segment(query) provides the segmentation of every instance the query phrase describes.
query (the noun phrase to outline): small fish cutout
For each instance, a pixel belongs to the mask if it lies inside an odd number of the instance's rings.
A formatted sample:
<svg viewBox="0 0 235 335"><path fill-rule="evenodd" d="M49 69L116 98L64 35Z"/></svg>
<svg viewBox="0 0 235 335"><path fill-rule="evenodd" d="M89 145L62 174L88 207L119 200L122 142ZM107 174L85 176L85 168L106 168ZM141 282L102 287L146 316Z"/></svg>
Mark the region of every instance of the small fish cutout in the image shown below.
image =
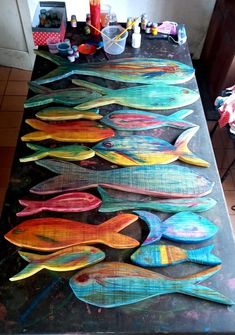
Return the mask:
<svg viewBox="0 0 235 335"><path fill-rule="evenodd" d="M30 192L40 194L50 194L67 191L78 190L83 190L100 186L120 190L127 192L143 194L165 198L186 198L201 197L209 194L212 190L214 183L203 176L186 167L172 164L166 165L136 166L110 170L98 171L82 168L74 163L51 159L42 159L34 163L60 175L41 182L30 189Z"/></svg>
<svg viewBox="0 0 235 335"><path fill-rule="evenodd" d="M162 164L168 164L178 159L189 164L206 167L210 166L208 162L198 157L190 151L187 145L196 132L198 131L199 127L195 127L185 131L179 136L174 145L162 139L149 136L134 135L130 136L117 136L103 140L97 144L92 148L96 153L99 156L112 163L123 166L145 165Z"/></svg>
<svg viewBox="0 0 235 335"><path fill-rule="evenodd" d="M39 213L43 211L63 212L67 213L68 212L82 212L91 210L96 208L100 206L101 200L91 194L83 192L73 192L69 193L66 193L44 201L23 200L23 199L19 200L20 204L26 208L16 214L19 217L31 215Z"/></svg>
<svg viewBox="0 0 235 335"><path fill-rule="evenodd" d="M11 281L16 281L24 279L29 277L35 274L43 269L54 271L70 271L80 269L93 264L97 263L101 261L105 258L105 253L99 249L92 246L75 246L66 248L50 254L46 255L42 255L23 251L19 251L19 255L25 260L29 263L24 269L9 279Z"/></svg>
<svg viewBox="0 0 235 335"><path fill-rule="evenodd" d="M32 154L19 159L20 162L27 162L34 161L47 157L47 156L55 158L59 158L64 160L75 161L85 160L93 157L95 154L94 150L85 146L81 145L70 145L59 147L49 148L42 146L29 143L26 143L26 146L36 152Z"/></svg>
<svg viewBox="0 0 235 335"><path fill-rule="evenodd" d="M212 265L212 266L221 264L221 260L210 252L215 246L211 245L197 249L188 250L170 245L161 245L153 244L142 246L135 251L131 256L132 262L140 266L147 267L160 267L177 264L185 262L192 262L205 265Z"/></svg>
<svg viewBox="0 0 235 335"><path fill-rule="evenodd" d="M206 270L182 277L178 278L173 278L136 266L119 262L102 262L80 271L71 278L69 283L76 297L83 302L99 307L110 308L139 302L149 298L165 294L179 293L214 302L227 305L234 305L233 301L222 294L208 287L206 287L198 284L209 278L222 268L220 265L206 269Z"/></svg>
<svg viewBox="0 0 235 335"><path fill-rule="evenodd" d="M151 244L163 238L179 242L190 243L196 243L204 241L209 239L213 237L218 231L218 227L206 218L194 213L190 212L181 212L174 215L162 222L157 215L151 213L146 211L134 211L148 226L150 232L146 239L142 245L146 245Z"/></svg>
<svg viewBox="0 0 235 335"><path fill-rule="evenodd" d="M102 188L98 186L98 190L102 199L102 203L99 209L99 212L114 212L124 210L131 210L138 209L153 210L168 213L175 213L184 211L201 212L206 211L214 207L217 203L214 199L205 197L199 198L186 198L155 200L143 200L141 201L131 200L127 198L118 196L119 197L112 196Z"/></svg>
<svg viewBox="0 0 235 335"><path fill-rule="evenodd" d="M36 117L44 121L59 121L72 120L81 119L94 120L98 120L102 118L102 115L100 114L98 109L95 110L81 111L80 112L72 108L61 107L57 106L58 107L50 107L43 109L36 113Z"/></svg>
<svg viewBox="0 0 235 335"><path fill-rule="evenodd" d="M33 219L25 221L15 227L4 236L9 242L21 247L43 251L53 251L76 245L87 244L102 243L113 248L125 249L126 248L133 248L139 245L138 241L128 236L117 233L137 220L138 216L131 214L120 214L99 225L94 225L66 219L49 217Z"/></svg>
<svg viewBox="0 0 235 335"><path fill-rule="evenodd" d="M38 131L33 132L25 135L21 137L22 141L40 141L48 139L52 139L57 141L68 142L83 142L92 143L97 142L105 138L111 137L115 135L114 131L111 128L105 127L93 121L88 120L84 121L72 121L52 123L49 124L39 120L33 119L27 119L25 122Z"/></svg>
<svg viewBox="0 0 235 335"><path fill-rule="evenodd" d="M169 127L181 129L186 129L197 126L195 124L182 120L187 116L193 113L193 110L188 109L184 109L176 112L168 116L154 113L152 112L147 112L139 110L122 110L114 111L106 115L102 118L101 122L111 127L116 130L133 131L137 131L146 130L165 127Z"/></svg>

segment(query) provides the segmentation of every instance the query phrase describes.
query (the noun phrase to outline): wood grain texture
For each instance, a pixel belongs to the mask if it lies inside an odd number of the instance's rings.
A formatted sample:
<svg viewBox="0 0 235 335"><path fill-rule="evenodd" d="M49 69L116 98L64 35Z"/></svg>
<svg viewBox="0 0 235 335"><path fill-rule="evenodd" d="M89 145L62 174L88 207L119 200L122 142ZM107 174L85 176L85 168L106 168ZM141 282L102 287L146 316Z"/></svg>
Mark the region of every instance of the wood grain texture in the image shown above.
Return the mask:
<svg viewBox="0 0 235 335"><path fill-rule="evenodd" d="M210 288L198 284L209 278L222 268L220 265L180 278L172 278L161 275L161 274L132 265L118 262L102 262L80 271L70 279L70 285L76 297L82 301L100 307L110 308L135 303L146 299L165 294L176 293L184 294L203 299L231 306L234 302L220 293Z"/></svg>
<svg viewBox="0 0 235 335"><path fill-rule="evenodd" d="M94 146L93 149L97 155L114 164L125 166L145 165L162 164L167 164L175 161L178 159L189 164L205 167L209 166L208 162L196 156L196 154L192 153L188 147L188 143L197 131L198 131L199 127L195 127L184 131L177 139L174 145L160 138L149 136L138 135L126 136L117 136L103 140Z"/></svg>
<svg viewBox="0 0 235 335"><path fill-rule="evenodd" d="M149 210L153 210L168 213L175 213L184 211L201 212L206 211L212 208L216 205L216 201L214 199L205 197L199 198L194 198L186 199L188 198L176 199L168 199L160 200L162 199L153 200L145 199L141 201L131 200L126 197L121 197L119 194L116 196L111 195L102 188L98 186L98 190L102 199L102 203L99 209L99 212L113 212L125 210L142 209Z"/></svg>
<svg viewBox="0 0 235 335"><path fill-rule="evenodd" d="M194 76L194 70L192 67L176 61L172 60L153 58L132 58L116 59L106 62L83 64L70 63L55 55L51 55L49 52L35 50L35 53L40 56L48 59L58 65L60 66L46 75L35 80L38 83L42 84L51 82L65 78L75 74L79 74L104 78L117 81L126 82L150 84L155 83L159 84L160 83L174 84L186 82Z"/></svg>
<svg viewBox="0 0 235 335"><path fill-rule="evenodd" d="M58 107L50 107L40 110L37 114L36 112L36 117L42 120L47 121L57 121L72 120L81 119L94 120L98 120L102 118L102 114L101 116L98 112L98 110L80 111L80 112L74 109L75 108L62 107L56 106Z"/></svg>
<svg viewBox="0 0 235 335"><path fill-rule="evenodd" d="M103 126L99 124L94 121L87 120L81 121L76 121L58 122L54 124L52 123L46 123L42 121L34 119L27 119L26 122L28 124L39 131L32 132L25 135L21 137L22 141L41 141L47 139L53 139L57 141L68 142L83 142L92 143L97 142L105 138L111 137L115 135L114 131L110 128Z"/></svg>
<svg viewBox="0 0 235 335"><path fill-rule="evenodd" d="M208 179L188 168L172 164L170 165L162 165L140 166L122 168L102 171L98 171L82 168L73 163L51 159L45 159L34 162L38 165L42 166L60 175L46 180L31 188L30 192L41 194L50 194L72 190L82 190L94 187L101 186L114 189L122 190L128 192L144 194L166 198L188 198L205 196L211 192L214 185L214 183Z"/></svg>
<svg viewBox="0 0 235 335"><path fill-rule="evenodd" d="M91 210L96 208L100 206L101 200L95 196L91 194L84 192L71 192L67 193L42 201L30 200L24 199L20 199L19 202L22 206L26 207L15 215L20 216L18 217L32 215L44 211L63 212L67 213L68 212L82 212Z"/></svg>
<svg viewBox="0 0 235 335"><path fill-rule="evenodd" d="M164 238L178 242L191 243L196 243L204 241L209 239L213 237L218 231L218 227L212 222L206 218L194 213L190 212L181 212L174 215L162 222L157 215L151 213L146 211L134 211L147 225L150 231L146 239L142 245L152 244L158 241L162 238Z"/></svg>
<svg viewBox="0 0 235 335"><path fill-rule="evenodd" d="M114 248L118 248L122 249L135 247L139 245L138 241L130 237L117 233L121 230L137 220L138 216L131 214L120 214L99 225L94 225L66 219L45 217L25 221L15 227L4 236L10 242L18 246L35 250L48 251L52 251L62 249L66 247L83 244L87 244L102 243Z"/></svg>
<svg viewBox="0 0 235 335"><path fill-rule="evenodd" d="M168 116L139 110L126 110L120 110L109 113L102 118L101 122L111 127L116 130L133 131L142 130L146 130L165 127L169 127L181 129L185 129L197 126L190 122L182 120L187 116L193 113L193 110L187 109L180 110Z"/></svg>
<svg viewBox="0 0 235 335"><path fill-rule="evenodd" d="M10 278L10 281L15 281L24 279L29 277L42 270L43 269L47 269L51 271L68 271L80 269L85 267L99 262L105 258L105 253L99 249L92 246L73 246L60 250L56 252L45 255L37 254L29 252L19 251L19 255L25 260L30 263L26 267L14 276Z"/></svg>
<svg viewBox="0 0 235 335"><path fill-rule="evenodd" d="M214 246L211 245L197 249L192 249L188 250L170 245L162 245L153 244L149 245L142 246L135 251L131 256L132 262L140 266L147 267L159 267L177 264L185 262L192 262L201 264L206 265L210 265L212 266L221 264L221 260L213 254L211 252Z"/></svg>

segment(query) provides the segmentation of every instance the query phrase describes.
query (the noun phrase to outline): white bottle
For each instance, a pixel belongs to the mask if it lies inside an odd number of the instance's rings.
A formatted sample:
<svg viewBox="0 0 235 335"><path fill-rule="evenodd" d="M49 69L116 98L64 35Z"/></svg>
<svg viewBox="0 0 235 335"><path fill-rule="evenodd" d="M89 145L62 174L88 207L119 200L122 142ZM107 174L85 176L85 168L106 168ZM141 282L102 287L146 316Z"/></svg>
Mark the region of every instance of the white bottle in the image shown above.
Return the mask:
<svg viewBox="0 0 235 335"><path fill-rule="evenodd" d="M136 26L134 30L134 33L132 35L132 47L135 48L140 48L141 44L141 40L140 27L138 26Z"/></svg>

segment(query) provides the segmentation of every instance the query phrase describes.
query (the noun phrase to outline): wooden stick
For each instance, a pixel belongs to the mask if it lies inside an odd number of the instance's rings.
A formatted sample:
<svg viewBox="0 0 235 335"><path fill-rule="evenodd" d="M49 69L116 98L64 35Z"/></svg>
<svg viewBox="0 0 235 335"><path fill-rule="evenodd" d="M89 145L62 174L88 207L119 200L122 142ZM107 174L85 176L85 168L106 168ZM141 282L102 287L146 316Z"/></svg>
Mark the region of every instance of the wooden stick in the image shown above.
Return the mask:
<svg viewBox="0 0 235 335"><path fill-rule="evenodd" d="M114 43L120 47L121 49L122 47L117 43L119 42L115 42L115 40L110 38L109 36L105 34L97 28L90 23L88 25L95 30L105 37L111 42L110 45L107 46L108 49L113 43Z"/></svg>

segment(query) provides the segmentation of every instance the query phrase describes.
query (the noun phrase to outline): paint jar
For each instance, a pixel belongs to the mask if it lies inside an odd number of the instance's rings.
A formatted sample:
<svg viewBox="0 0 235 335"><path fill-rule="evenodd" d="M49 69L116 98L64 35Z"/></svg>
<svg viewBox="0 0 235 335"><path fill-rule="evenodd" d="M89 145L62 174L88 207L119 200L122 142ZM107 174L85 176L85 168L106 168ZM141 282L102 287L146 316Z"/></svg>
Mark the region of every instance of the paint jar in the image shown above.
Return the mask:
<svg viewBox="0 0 235 335"><path fill-rule="evenodd" d="M147 14L142 14L141 19L141 28L142 30L146 30L147 22L148 24Z"/></svg>
<svg viewBox="0 0 235 335"><path fill-rule="evenodd" d="M68 51L70 48L70 47L67 43L63 42L62 42L58 44L57 43L57 48L59 52L62 56L67 56L68 52Z"/></svg>
<svg viewBox="0 0 235 335"><path fill-rule="evenodd" d="M73 49L69 49L68 52L68 56L67 57L70 62L74 62L75 60L74 50Z"/></svg>
<svg viewBox="0 0 235 335"><path fill-rule="evenodd" d="M140 27L138 26L136 26L134 30L134 33L132 35L132 47L135 48L140 48L141 44L141 40Z"/></svg>
<svg viewBox="0 0 235 335"><path fill-rule="evenodd" d="M151 32L152 22L150 21L149 20L146 26L145 32L146 34L150 34Z"/></svg>
<svg viewBox="0 0 235 335"><path fill-rule="evenodd" d="M124 28L118 25L114 26L109 26L102 29L102 36L104 47L105 52L109 54L116 55L120 54L124 51L126 43L126 39L128 35L128 34L127 30L120 38L117 38L120 33L121 34L125 29Z"/></svg>
<svg viewBox="0 0 235 335"><path fill-rule="evenodd" d="M158 34L158 24L157 23L153 23L151 29L151 33L154 37L155 36Z"/></svg>
<svg viewBox="0 0 235 335"><path fill-rule="evenodd" d="M57 46L59 42L60 44L60 39L58 38L48 38L46 42L47 42L47 47L48 45L49 51L50 53L54 54L58 53L58 51Z"/></svg>
<svg viewBox="0 0 235 335"><path fill-rule="evenodd" d="M107 4L101 4L100 13L101 26L102 28L108 26L109 24L111 8L111 6Z"/></svg>
<svg viewBox="0 0 235 335"><path fill-rule="evenodd" d="M77 22L76 15L72 15L71 18L71 27L76 28L77 28Z"/></svg>
<svg viewBox="0 0 235 335"><path fill-rule="evenodd" d="M132 17L128 17L127 19L126 28L128 28L129 31L132 27L133 18Z"/></svg>

